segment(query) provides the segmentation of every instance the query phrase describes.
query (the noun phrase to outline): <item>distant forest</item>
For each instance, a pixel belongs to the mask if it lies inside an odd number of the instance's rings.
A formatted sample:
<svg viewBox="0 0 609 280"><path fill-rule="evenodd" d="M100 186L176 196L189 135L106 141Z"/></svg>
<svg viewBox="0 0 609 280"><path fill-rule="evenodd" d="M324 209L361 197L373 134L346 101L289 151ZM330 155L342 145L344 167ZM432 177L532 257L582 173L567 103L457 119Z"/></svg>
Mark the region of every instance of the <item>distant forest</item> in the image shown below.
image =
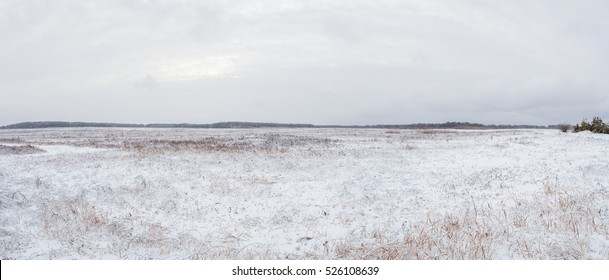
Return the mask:
<svg viewBox="0 0 609 280"><path fill-rule="evenodd" d="M462 122L430 123L387 125L323 125L301 124L268 123L252 122L223 122L208 124L189 124L185 123L173 124L134 124L112 123L80 122L48 121L40 121L36 122L23 122L0 127L0 129L26 129L59 128L91 127L136 128L373 128L396 129L559 129L558 125L541 126L531 125L485 125L476 123Z"/></svg>

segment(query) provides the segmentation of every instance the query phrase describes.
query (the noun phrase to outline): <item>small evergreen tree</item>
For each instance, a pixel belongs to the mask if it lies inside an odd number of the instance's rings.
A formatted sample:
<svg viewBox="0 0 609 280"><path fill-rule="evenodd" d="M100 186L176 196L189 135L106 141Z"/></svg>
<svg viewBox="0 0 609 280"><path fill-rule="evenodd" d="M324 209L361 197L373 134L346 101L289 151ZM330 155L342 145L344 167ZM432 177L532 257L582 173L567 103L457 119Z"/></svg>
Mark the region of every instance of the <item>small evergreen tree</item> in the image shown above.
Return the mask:
<svg viewBox="0 0 609 280"><path fill-rule="evenodd" d="M598 133L609 134L609 125L605 124L600 117L594 117L591 123L587 122L585 118L580 124L576 124L574 128L574 132L586 131L590 131L594 133Z"/></svg>

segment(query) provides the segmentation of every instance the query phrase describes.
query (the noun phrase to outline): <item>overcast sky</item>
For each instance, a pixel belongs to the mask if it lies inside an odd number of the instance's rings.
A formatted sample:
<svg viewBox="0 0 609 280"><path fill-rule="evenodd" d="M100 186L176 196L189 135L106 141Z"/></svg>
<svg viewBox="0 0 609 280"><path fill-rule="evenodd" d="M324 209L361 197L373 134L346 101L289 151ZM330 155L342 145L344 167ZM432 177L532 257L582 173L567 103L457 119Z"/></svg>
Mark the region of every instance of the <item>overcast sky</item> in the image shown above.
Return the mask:
<svg viewBox="0 0 609 280"><path fill-rule="evenodd" d="M508 1L406 0L402 1L358 0L303 1L289 0L196 1L24 0L0 0L0 126L23 121L48 120L147 123L170 122L207 123L225 121L252 121L323 124L388 124L430 122L465 121L489 124L540 124L573 123L596 115L609 120L609 0L512 0Z"/></svg>

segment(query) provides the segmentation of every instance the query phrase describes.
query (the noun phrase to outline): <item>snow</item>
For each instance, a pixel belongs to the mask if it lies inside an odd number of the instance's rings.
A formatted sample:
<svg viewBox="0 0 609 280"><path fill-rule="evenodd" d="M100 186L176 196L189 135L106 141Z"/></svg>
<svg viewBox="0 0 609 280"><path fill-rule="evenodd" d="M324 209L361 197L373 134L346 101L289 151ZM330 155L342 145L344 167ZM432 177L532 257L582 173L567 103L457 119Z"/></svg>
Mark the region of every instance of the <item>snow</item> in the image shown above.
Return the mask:
<svg viewBox="0 0 609 280"><path fill-rule="evenodd" d="M552 130L403 130L364 129L160 129L89 128L75 129L0 130L0 146L32 145L46 152L29 154L0 153L0 258L23 259L412 259L608 259L609 253L609 137L605 135L562 133Z"/></svg>

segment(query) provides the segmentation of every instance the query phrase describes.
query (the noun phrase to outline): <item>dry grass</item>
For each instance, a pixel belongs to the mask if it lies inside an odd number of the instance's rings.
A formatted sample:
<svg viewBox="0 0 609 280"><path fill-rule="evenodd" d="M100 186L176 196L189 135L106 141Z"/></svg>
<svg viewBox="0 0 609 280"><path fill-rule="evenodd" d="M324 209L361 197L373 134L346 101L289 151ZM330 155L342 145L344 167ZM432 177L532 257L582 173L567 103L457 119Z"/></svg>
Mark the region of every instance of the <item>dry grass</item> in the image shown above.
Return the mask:
<svg viewBox="0 0 609 280"><path fill-rule="evenodd" d="M398 134L402 133L398 130L388 130L384 132L387 134Z"/></svg>
<svg viewBox="0 0 609 280"><path fill-rule="evenodd" d="M439 129L426 129L424 130L419 130L418 132L419 134L428 135L441 135L454 134L458 134L458 132L449 130Z"/></svg>
<svg viewBox="0 0 609 280"><path fill-rule="evenodd" d="M80 196L64 200L47 199L42 202L43 207L41 217L43 223L40 234L43 240L54 240L60 244L53 249L49 250L48 257L61 256L65 258L66 254L77 253L79 257L98 258L108 255L124 259L146 259L152 256L166 256L176 251L190 252L192 257L182 255L178 258L200 258L194 256L202 256L204 248L206 257L210 259L209 250L203 240L187 232L181 233L176 236L171 234L168 228L158 221L151 221L145 220L135 214L111 218L109 212L100 211L93 203Z"/></svg>
<svg viewBox="0 0 609 280"><path fill-rule="evenodd" d="M450 182L438 177L457 171L434 171L433 176L409 177L403 181L393 181L398 172L420 171L431 157L411 158L418 160L400 166L396 158L410 160L413 153L404 150L426 150L425 142L415 142L420 138L453 138L453 131L435 130L397 134L391 130L375 132L372 136L381 136L368 146L352 145L346 140L281 133L240 134L168 139L174 136L134 137L127 135L101 135L96 139L63 138L53 142L70 141L86 146L119 148L123 150L105 158L97 154L83 155L80 162L69 157L49 159L62 163L56 173L66 172L82 165L91 167L61 177L49 172L20 177L20 188L9 191L0 190L0 208L8 215L0 222L17 224L12 232L0 227L0 253L28 258L30 248L34 258L211 259L575 259L609 258L609 249L598 248L609 239L609 191L604 187L585 187L559 185L558 180L531 180L525 188L513 186L523 181L513 179L531 174L518 169L485 166ZM429 215L415 213L419 202L394 212L385 209L402 207L414 195L426 196L417 178L433 178L428 183L434 193L428 197L439 200L444 196L457 200L456 204L422 210ZM356 163L368 167L381 161L391 162L385 176L365 177L379 174L363 169L341 178L338 173L349 171ZM400 149L376 152L386 137L403 140L387 147ZM283 241L277 231L289 227L300 234ZM310 190L334 197L327 200L298 195ZM295 182L306 188L293 197L285 191ZM255 230L270 232L273 239L265 240L256 235ZM106 181L94 172L116 175L119 179ZM7 183L12 171L7 168L0 175ZM180 171L191 164L197 167L187 172ZM286 202L285 209L269 207ZM170 165L171 172L155 172ZM87 175L96 176L99 181L85 179ZM356 141L373 139L365 134ZM311 155L321 157L307 163ZM182 180L191 175L199 179ZM339 164L325 164L334 160Z"/></svg>
<svg viewBox="0 0 609 280"><path fill-rule="evenodd" d="M29 145L12 146L0 145L0 154L17 154L15 155L24 154L31 154L42 153L46 152L46 151L35 146L31 145L27 144Z"/></svg>
<svg viewBox="0 0 609 280"><path fill-rule="evenodd" d="M558 187L545 184L541 193L530 200L518 199L512 205L487 205L437 217L429 217L424 223L412 225L399 240L386 236L381 232L376 231L369 234L368 243L340 241L332 246L332 252L320 258L358 259L472 259L479 260L496 258L500 250L507 250L508 258L523 259L586 259L591 248L591 243L594 238L609 239L609 192L586 193L575 190L558 190ZM560 240L547 239L547 236L562 236ZM609 248L606 249L605 258L609 258Z"/></svg>
<svg viewBox="0 0 609 280"><path fill-rule="evenodd" d="M300 136L285 134L268 133L260 136L247 138L243 137L234 138L230 137L208 137L192 140L167 140L163 139L141 140L127 140L122 142L120 148L141 153L178 152L182 151L187 152L215 152L230 153L253 152L280 152L284 153L289 151L290 149L307 147L326 148L336 146L339 140L327 138L321 138L306 136Z"/></svg>
<svg viewBox="0 0 609 280"><path fill-rule="evenodd" d="M23 139L14 137L10 138L0 138L0 143L11 143L15 144L24 143Z"/></svg>
<svg viewBox="0 0 609 280"><path fill-rule="evenodd" d="M97 258L105 254L127 259L168 256L184 259L358 259L439 259L474 260L495 259L500 256L512 259L588 259L594 238L609 239L609 192L586 192L562 188L545 181L537 193L529 199L518 198L498 204L483 204L466 207L457 212L429 214L426 220L412 223L400 233L386 232L381 228L368 232L362 232L340 240L327 241L307 236L297 239L298 243L312 242L313 246L300 252L288 253L269 249L268 244L240 244L240 237L234 235L202 237L187 231L177 235L161 222L144 219L147 215L137 213L141 207L135 206L125 215L117 216L102 210L83 196L61 199L40 199L41 232L37 234L41 240L54 240L59 243L58 247L48 251L49 258L64 258L70 253ZM134 186L124 191L140 201L154 199L150 184L138 176ZM178 202L169 199L157 210L168 215L181 210ZM230 185L218 181L216 185L210 186L210 194L225 195L230 193ZM248 228L256 228L266 221L253 217L242 221L241 226ZM7 197L17 201L28 200L21 194L16 193ZM255 183L267 184L261 179L254 179ZM559 236L548 240L547 236ZM605 256L609 257L609 247Z"/></svg>

